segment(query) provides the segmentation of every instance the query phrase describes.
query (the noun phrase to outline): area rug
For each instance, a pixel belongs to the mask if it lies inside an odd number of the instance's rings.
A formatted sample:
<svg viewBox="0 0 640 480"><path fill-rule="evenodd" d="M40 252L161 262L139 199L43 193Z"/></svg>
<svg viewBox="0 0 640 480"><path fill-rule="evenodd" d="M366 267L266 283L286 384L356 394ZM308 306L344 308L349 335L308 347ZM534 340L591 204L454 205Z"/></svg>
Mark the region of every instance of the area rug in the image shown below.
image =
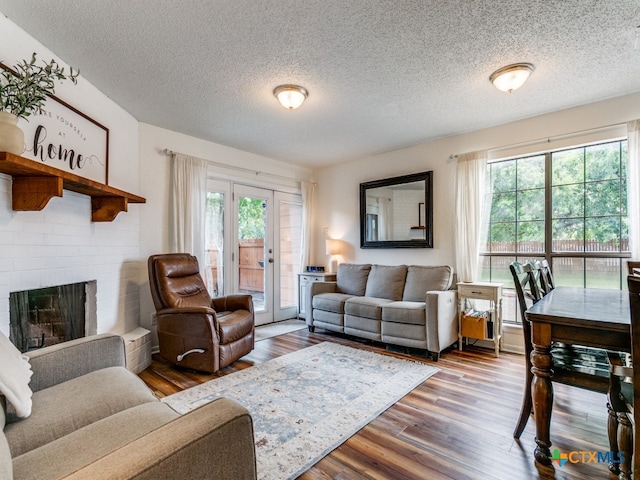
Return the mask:
<svg viewBox="0 0 640 480"><path fill-rule="evenodd" d="M410 361L329 342L324 342L296 352L288 354L163 398L165 402L180 413L185 413L218 397L232 398L247 408L252 416L254 425L258 478L264 480L292 479L298 476L417 386L439 370L418 361Z"/></svg>
<svg viewBox="0 0 640 480"><path fill-rule="evenodd" d="M256 327L255 330L255 341L259 341L303 329L307 328L305 320L293 319L268 324Z"/></svg>

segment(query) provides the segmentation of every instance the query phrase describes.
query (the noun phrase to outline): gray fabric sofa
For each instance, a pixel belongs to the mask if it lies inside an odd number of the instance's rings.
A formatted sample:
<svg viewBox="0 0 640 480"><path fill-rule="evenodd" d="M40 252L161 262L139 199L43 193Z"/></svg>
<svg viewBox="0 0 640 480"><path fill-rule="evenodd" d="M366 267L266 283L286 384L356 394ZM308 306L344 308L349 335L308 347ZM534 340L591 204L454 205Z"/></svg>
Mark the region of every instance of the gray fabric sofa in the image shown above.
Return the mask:
<svg viewBox="0 0 640 480"><path fill-rule="evenodd" d="M455 290L451 290L454 275L451 266L433 266L403 265L393 266L362 264L341 264L338 269L336 282L314 282L308 285L306 322L311 332L318 328L338 332L388 344L427 350L436 361L440 352L458 340L457 298Z"/></svg>
<svg viewBox="0 0 640 480"><path fill-rule="evenodd" d="M219 399L184 415L180 415L158 400L140 378L126 369L124 343L121 337L109 333L63 343L28 353L33 375L30 383L33 404L31 415L24 419L12 419L6 400L0 410L0 425L4 428L0 440L0 479L32 480L63 479L193 479L215 478L256 479L256 467L252 419L246 409L229 399Z"/></svg>

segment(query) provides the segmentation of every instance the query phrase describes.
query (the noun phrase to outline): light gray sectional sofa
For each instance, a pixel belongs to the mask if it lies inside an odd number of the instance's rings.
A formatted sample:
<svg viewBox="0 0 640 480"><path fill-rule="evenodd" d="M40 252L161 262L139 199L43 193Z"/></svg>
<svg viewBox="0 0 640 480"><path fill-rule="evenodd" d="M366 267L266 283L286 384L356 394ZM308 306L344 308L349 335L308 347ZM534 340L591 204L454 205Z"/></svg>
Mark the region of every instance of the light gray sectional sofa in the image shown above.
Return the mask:
<svg viewBox="0 0 640 480"><path fill-rule="evenodd" d="M394 345L427 350L436 361L440 352L458 340L457 298L455 290L451 290L454 274L450 266L431 266L405 265L393 266L362 264L339 264L336 282L314 282L308 285L306 322L310 331L320 328Z"/></svg>
<svg viewBox="0 0 640 480"><path fill-rule="evenodd" d="M29 385L33 391L31 415L23 419L12 419L5 400L0 411L0 426L4 427L0 440L0 480L86 479L90 480L141 479L157 480L221 478L256 479L256 467L252 419L246 409L232 400L221 398L183 415L179 415L166 404L159 401L140 378L125 368L124 342L118 335L104 334L72 341L30 352L28 356L33 374Z"/></svg>

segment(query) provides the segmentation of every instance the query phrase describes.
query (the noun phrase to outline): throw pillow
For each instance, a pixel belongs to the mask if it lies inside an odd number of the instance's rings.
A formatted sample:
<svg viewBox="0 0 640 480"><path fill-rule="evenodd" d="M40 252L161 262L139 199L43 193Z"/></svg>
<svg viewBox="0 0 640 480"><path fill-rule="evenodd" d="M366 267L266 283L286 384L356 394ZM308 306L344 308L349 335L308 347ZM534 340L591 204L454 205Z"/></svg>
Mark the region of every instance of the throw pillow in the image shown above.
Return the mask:
<svg viewBox="0 0 640 480"><path fill-rule="evenodd" d="M17 349L5 335L0 332L0 366L0 393L4 395L15 411L17 417L22 418L26 418L31 414L32 402L32 392L28 385L33 372L27 358Z"/></svg>

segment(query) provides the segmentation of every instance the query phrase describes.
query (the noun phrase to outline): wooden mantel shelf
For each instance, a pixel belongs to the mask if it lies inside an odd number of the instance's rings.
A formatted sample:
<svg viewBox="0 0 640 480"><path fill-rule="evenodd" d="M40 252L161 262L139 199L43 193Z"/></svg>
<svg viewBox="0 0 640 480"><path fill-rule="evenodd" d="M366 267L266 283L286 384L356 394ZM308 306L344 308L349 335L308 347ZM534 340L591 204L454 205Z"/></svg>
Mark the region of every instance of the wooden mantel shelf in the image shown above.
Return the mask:
<svg viewBox="0 0 640 480"><path fill-rule="evenodd" d="M145 198L87 179L78 176L72 173L49 166L42 163L6 152L0 152L0 173L4 173L12 176L12 209L18 211L41 211L54 196L62 197L63 189L91 196L92 213L91 220L95 222L111 222L122 211L126 212L129 203L146 203Z"/></svg>

